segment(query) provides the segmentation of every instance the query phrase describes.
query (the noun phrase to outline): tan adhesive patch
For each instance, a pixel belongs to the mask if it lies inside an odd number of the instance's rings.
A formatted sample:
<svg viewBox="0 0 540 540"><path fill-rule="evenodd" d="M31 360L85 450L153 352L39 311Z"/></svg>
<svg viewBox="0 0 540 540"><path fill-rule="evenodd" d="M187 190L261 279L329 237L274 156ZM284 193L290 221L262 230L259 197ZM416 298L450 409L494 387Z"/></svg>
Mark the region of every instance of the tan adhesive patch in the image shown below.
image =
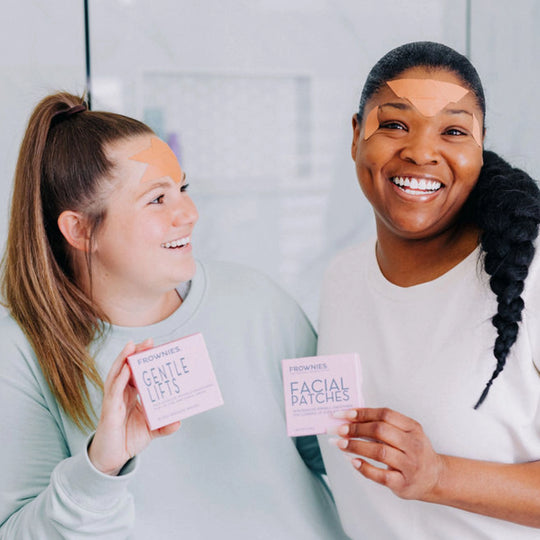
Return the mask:
<svg viewBox="0 0 540 540"><path fill-rule="evenodd" d="M422 115L427 116L433 116L442 110L448 103L457 102L468 93L467 89L455 84L431 79L396 79L398 80L388 81L387 84L397 96L409 100Z"/></svg>
<svg viewBox="0 0 540 540"><path fill-rule="evenodd" d="M473 117L473 121L472 136L479 146L482 146L483 142L482 139L482 135L480 127L478 120L474 114Z"/></svg>
<svg viewBox="0 0 540 540"><path fill-rule="evenodd" d="M157 137L152 137L150 147L130 157L129 159L148 164L148 165L141 179L141 182L158 179L167 176L171 178L176 183L182 183L184 174L174 153L166 143Z"/></svg>
<svg viewBox="0 0 540 540"><path fill-rule="evenodd" d="M366 118L364 129L364 139L368 139L379 127L378 115L378 111L379 107L375 106L369 113Z"/></svg>
<svg viewBox="0 0 540 540"><path fill-rule="evenodd" d="M434 116L450 103L456 103L464 97L469 91L465 88L455 84L431 79L397 79L392 81L388 81L387 84L398 97L408 100L419 112L425 116ZM374 107L367 116L364 129L364 139L368 139L379 127L377 118L378 114L378 107ZM472 137L481 148L483 143L479 120L476 115L472 114Z"/></svg>

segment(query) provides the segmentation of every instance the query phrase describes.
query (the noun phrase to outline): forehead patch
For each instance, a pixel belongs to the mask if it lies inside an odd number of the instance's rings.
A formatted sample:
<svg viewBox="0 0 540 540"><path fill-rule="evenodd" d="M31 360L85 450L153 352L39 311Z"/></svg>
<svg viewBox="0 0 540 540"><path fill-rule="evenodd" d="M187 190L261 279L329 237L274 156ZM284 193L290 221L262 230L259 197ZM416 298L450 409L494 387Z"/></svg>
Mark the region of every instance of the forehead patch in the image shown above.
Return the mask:
<svg viewBox="0 0 540 540"><path fill-rule="evenodd" d="M181 183L183 180L183 172L174 153L166 143L157 137L152 137L150 147L128 158L148 165L141 179L141 182L158 179L167 176L171 178L176 183Z"/></svg>
<svg viewBox="0 0 540 540"><path fill-rule="evenodd" d="M409 100L419 112L425 116L434 116L450 103L457 102L465 96L469 91L461 86L451 83L430 79L397 79L392 81L388 81L387 84L398 97Z"/></svg>
<svg viewBox="0 0 540 540"><path fill-rule="evenodd" d="M408 101L423 115L428 117L436 115L450 103L458 103L470 90L456 84L432 79L395 79L386 83L397 96ZM368 139L379 127L377 116L379 106L375 106L367 115L364 128L364 139ZM472 113L472 137L478 145L482 148L482 135L479 120L476 113Z"/></svg>

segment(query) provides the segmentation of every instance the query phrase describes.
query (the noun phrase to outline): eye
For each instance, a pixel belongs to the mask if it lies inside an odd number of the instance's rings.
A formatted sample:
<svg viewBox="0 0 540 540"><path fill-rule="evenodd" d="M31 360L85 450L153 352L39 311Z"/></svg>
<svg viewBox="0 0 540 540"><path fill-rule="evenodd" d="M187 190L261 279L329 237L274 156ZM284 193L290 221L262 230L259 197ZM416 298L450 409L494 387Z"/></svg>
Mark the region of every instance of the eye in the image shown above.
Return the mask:
<svg viewBox="0 0 540 540"><path fill-rule="evenodd" d="M182 193L188 191L189 185L189 183L186 183L181 186L180 190Z"/></svg>
<svg viewBox="0 0 540 540"><path fill-rule="evenodd" d="M379 127L384 129L397 130L407 130L406 126L402 123L397 121L388 121L386 122L382 122Z"/></svg>
<svg viewBox="0 0 540 540"><path fill-rule="evenodd" d="M150 202L149 204L163 204L164 194L162 194L160 195L151 201Z"/></svg>
<svg viewBox="0 0 540 540"><path fill-rule="evenodd" d="M465 131L459 128L448 128L448 129L444 131L445 136L446 135L455 136L466 136L467 134Z"/></svg>

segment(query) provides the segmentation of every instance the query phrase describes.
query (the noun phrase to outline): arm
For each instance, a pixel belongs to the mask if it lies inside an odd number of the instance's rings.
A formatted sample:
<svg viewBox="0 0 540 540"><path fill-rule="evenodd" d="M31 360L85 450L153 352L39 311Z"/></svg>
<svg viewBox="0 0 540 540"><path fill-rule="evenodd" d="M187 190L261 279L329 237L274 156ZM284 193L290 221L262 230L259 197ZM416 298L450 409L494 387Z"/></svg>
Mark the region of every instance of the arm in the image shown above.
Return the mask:
<svg viewBox="0 0 540 540"><path fill-rule="evenodd" d="M415 421L389 409L356 409L340 415L347 422L338 428L337 433L340 437L334 441L340 449L352 455L352 464L363 476L392 490L396 495L405 499L413 499L450 506L532 527L540 527L540 462L505 464L473 460L437 454L433 449L421 426ZM365 458L377 461L385 467L368 462Z"/></svg>
<svg viewBox="0 0 540 540"><path fill-rule="evenodd" d="M133 520L133 502L127 491L127 483L130 476L128 468L125 476L114 478L102 474L94 468L88 459L85 446L75 455L71 456L59 412L42 378L33 372L31 360L27 361L24 353L31 354L26 348L3 343L1 347L0 392L0 429L2 443L0 449L0 538L48 539L69 538L121 538L127 536Z"/></svg>
<svg viewBox="0 0 540 540"><path fill-rule="evenodd" d="M86 450L87 444L76 455L70 456L69 445L65 435L65 426L56 404L38 368L26 359L31 354L27 346L19 347L3 343L2 348L0 378L0 427L3 442L0 448L0 476L3 480L0 495L0 538L48 539L123 538L129 534L134 520L133 500L126 488L135 464L127 460L139 451L140 440L146 445L158 433L146 438L133 430L134 422L126 421L125 416L132 417L133 393L123 368L128 347L119 355L106 381L103 405L102 419L89 447L94 449L95 465ZM130 426L130 435L124 441L118 433L110 441L109 445L102 443L122 421L122 414L124 423ZM123 451L113 447L123 441ZM127 409L121 410L122 403L127 404ZM113 475L122 468L120 476Z"/></svg>

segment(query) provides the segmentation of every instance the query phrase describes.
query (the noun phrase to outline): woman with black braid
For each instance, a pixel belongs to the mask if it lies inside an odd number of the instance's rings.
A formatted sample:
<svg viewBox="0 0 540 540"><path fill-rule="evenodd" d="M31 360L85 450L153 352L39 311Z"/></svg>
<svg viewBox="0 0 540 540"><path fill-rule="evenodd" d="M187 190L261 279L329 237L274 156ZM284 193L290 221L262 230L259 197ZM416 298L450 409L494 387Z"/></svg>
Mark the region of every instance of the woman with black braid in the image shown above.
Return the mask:
<svg viewBox="0 0 540 540"><path fill-rule="evenodd" d="M540 192L535 181L523 171L514 168L484 146L485 99L478 73L466 58L444 45L421 41L393 49L374 66L364 86L358 114L353 117L352 153L360 186L374 210L377 238L339 254L325 274L319 325L319 354L358 352L361 356L365 407L337 414L344 422L331 437L319 437L328 474L345 530L352 538L384 539L537 538L540 520L540 255L535 251L540 220Z"/></svg>

